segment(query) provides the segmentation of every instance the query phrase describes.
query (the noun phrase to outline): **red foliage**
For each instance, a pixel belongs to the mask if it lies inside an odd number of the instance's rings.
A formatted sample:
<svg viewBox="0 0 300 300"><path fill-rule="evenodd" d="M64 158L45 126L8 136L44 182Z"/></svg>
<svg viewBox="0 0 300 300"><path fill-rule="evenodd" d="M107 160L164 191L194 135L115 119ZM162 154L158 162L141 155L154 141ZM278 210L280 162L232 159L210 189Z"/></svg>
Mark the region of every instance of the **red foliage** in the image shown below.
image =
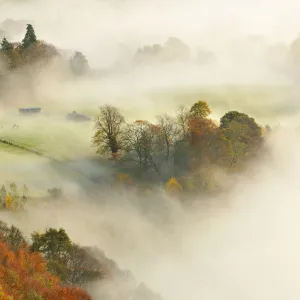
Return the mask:
<svg viewBox="0 0 300 300"><path fill-rule="evenodd" d="M64 300L91 300L91 297L86 292L81 289L61 286L59 279L48 272L46 268L46 262L40 253L31 253L25 248L16 252L9 250L5 243L0 241L0 285L2 288L4 293L13 296L13 300L19 300L29 298L34 295L42 297L45 300L59 299Z"/></svg>

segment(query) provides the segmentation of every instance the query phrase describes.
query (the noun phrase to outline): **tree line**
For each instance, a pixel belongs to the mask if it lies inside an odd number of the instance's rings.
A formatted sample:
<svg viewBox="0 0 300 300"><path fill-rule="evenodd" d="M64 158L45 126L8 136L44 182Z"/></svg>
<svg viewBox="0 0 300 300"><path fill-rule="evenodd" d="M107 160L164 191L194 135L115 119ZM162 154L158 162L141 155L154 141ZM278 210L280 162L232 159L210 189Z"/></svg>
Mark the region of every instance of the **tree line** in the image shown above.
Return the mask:
<svg viewBox="0 0 300 300"><path fill-rule="evenodd" d="M260 127L253 118L244 113L236 111L230 111L223 115L218 124L210 118L211 110L206 101L198 101L190 107L181 106L174 116L169 114L157 116L155 124L144 120L138 120L128 124L118 108L110 105L104 105L100 107L99 115L95 118L95 130L91 144L97 149L97 153L104 155L110 154L115 161L119 170L123 170L128 176L123 175L121 181L131 177L154 182L166 182L171 178L182 178L182 185L186 185L183 178L193 181L202 180L212 167L217 167L227 172L235 172L241 170L257 157L263 147L264 135L270 131L270 126ZM194 186L200 187L199 182L193 182Z"/></svg>
<svg viewBox="0 0 300 300"><path fill-rule="evenodd" d="M4 222L0 221L0 299L19 300L51 300L55 299L68 300L92 300L91 296L86 292L90 282L122 279L127 285L127 289L117 288L118 292L118 297L114 298L103 292L103 298L110 300L130 299L143 300L161 300L160 296L155 294L143 284L137 284L130 272L119 269L115 262L107 258L103 252L97 248L89 247L84 247L72 242L64 229L59 229L49 228L42 233L36 232L32 233L31 238L31 242L27 241L20 230L14 226L9 226Z"/></svg>
<svg viewBox="0 0 300 300"><path fill-rule="evenodd" d="M0 43L0 58L5 62L8 69L12 70L33 64L40 63L47 63L55 57L61 57L59 51L52 45L44 42L44 41L37 39L34 28L31 24L27 24L26 32L24 37L21 42L9 42L5 36ZM71 71L76 75L81 75L86 74L89 70L89 65L87 60L85 56L79 51L75 51L69 61L69 66Z"/></svg>

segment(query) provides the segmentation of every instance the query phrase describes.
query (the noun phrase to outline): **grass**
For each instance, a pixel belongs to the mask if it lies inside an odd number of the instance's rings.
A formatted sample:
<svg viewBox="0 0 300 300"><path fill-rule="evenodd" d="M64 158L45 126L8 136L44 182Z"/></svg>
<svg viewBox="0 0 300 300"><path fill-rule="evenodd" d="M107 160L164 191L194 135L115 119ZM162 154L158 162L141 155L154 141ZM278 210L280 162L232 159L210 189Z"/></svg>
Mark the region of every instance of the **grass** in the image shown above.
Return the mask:
<svg viewBox="0 0 300 300"><path fill-rule="evenodd" d="M94 149L91 149L90 144L92 129L92 125L90 122L84 123L72 123L61 119L42 116L29 117L25 116L8 116L1 120L0 124L2 127L0 131L1 138L3 138L26 147L31 148L58 159L65 160L74 158L77 156L87 155L92 154ZM13 128L13 124L17 124L20 128Z"/></svg>
<svg viewBox="0 0 300 300"><path fill-rule="evenodd" d="M255 117L259 124L276 124L298 113L300 106L293 98L293 92L290 88L278 86L207 86L187 89L158 90L140 94L134 94L130 97L125 95L117 102L127 121L133 121L137 119L144 119L153 120L156 115L174 112L181 103L188 106L198 100L206 100L212 109L214 119L218 119L229 110L239 110ZM98 111L98 104L87 102L83 105L76 105L70 109L65 106L57 111L53 108L42 107L44 112L49 112L49 116L42 115L33 117L19 116L15 107L0 120L0 137L21 145L37 150L62 161L78 161L82 158L95 157L95 149L91 147L91 137L93 133L93 122L74 123L65 120L65 114L74 110L94 117ZM67 177L68 181L89 184L87 177L73 171L65 165L52 164L50 160L7 145L0 144L0 181L14 181L24 184L24 179L37 195L44 194L48 188L60 185ZM106 164L101 162L101 166L94 167L98 170ZM20 128L13 128L13 124L18 124Z"/></svg>

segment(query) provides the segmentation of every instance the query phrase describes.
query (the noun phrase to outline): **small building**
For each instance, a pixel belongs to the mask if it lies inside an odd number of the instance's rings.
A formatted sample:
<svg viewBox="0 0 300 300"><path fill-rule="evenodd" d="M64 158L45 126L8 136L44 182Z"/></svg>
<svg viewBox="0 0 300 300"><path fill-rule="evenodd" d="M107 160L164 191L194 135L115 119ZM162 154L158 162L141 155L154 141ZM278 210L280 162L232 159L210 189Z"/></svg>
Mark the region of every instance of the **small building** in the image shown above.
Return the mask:
<svg viewBox="0 0 300 300"><path fill-rule="evenodd" d="M67 117L67 119L74 121L90 121L91 119L91 118L82 114L80 114L75 111L72 111L74 112L68 114Z"/></svg>
<svg viewBox="0 0 300 300"><path fill-rule="evenodd" d="M32 107L30 108L19 108L19 113L24 115L28 115L37 114L41 112L41 108L36 107Z"/></svg>

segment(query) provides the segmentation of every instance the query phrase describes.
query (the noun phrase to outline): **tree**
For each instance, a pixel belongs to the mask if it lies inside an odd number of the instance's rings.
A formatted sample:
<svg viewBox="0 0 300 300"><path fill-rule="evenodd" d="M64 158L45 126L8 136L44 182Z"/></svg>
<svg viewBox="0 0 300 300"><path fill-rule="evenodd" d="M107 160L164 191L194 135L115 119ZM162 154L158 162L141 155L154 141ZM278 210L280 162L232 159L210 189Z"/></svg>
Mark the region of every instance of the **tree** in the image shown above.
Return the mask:
<svg viewBox="0 0 300 300"><path fill-rule="evenodd" d="M231 145L233 154L231 165L236 163L243 158L244 159L252 157L257 153L262 144L262 131L254 119L250 117L246 114L235 111L230 111L223 116L220 121L220 133L224 139L229 141Z"/></svg>
<svg viewBox="0 0 300 300"><path fill-rule="evenodd" d="M71 241L65 230L61 228L58 230L52 228L48 228L44 234L40 234L35 231L32 235L32 240L33 242L31 247L32 251L36 252L36 251L40 252L44 255L46 259L59 259L63 260L67 259L70 250L72 245Z"/></svg>
<svg viewBox="0 0 300 300"><path fill-rule="evenodd" d="M73 244L64 229L57 230L50 227L44 234L33 233L32 238L33 242L31 246L31 251L42 253L48 262L48 270L53 274L61 279L64 283L72 285L75 284L82 286L88 282L95 279L101 279L104 275L102 266L97 259L93 257L88 248L81 247L75 244Z"/></svg>
<svg viewBox="0 0 300 300"><path fill-rule="evenodd" d="M13 200L12 196L8 193L5 200L5 205L6 209L12 210L13 208Z"/></svg>
<svg viewBox="0 0 300 300"><path fill-rule="evenodd" d="M26 241L21 232L17 227L13 226L13 225L9 227L5 222L0 221L0 240L4 241L11 250L15 251L19 250L27 245Z"/></svg>
<svg viewBox="0 0 300 300"><path fill-rule="evenodd" d="M168 163L169 161L170 156L174 150L174 146L178 138L179 133L179 129L174 119L167 115L157 116L157 125L159 129L159 137L161 141L162 149L165 154L165 162Z"/></svg>
<svg viewBox="0 0 300 300"><path fill-rule="evenodd" d="M13 50L13 46L6 38L5 36L2 40L1 45L1 51L5 53L5 54L9 53Z"/></svg>
<svg viewBox="0 0 300 300"><path fill-rule="evenodd" d="M207 118L211 113L211 111L207 103L208 102L203 101L199 101L195 103L194 103L190 110L190 114L191 113L193 117Z"/></svg>
<svg viewBox="0 0 300 300"><path fill-rule="evenodd" d="M181 130L181 139L184 140L188 137L188 135L189 119L191 114L189 109L181 105L178 110L177 116L176 117L177 123L179 127Z"/></svg>
<svg viewBox="0 0 300 300"><path fill-rule="evenodd" d="M63 196L63 191L62 189L57 187L53 187L53 188L48 189L48 194L49 192L50 197L55 198L53 199L59 198Z"/></svg>
<svg viewBox="0 0 300 300"><path fill-rule="evenodd" d="M6 186L2 185L0 191L1 206L4 207L5 207L6 203L7 192L5 187Z"/></svg>
<svg viewBox="0 0 300 300"><path fill-rule="evenodd" d="M109 152L113 155L116 155L122 147L121 144L121 137L123 126L125 122L124 118L116 107L109 105L104 105L100 107L100 115L96 118L95 127L96 131L93 137L92 142L93 146L98 148L97 153L104 154Z"/></svg>
<svg viewBox="0 0 300 300"><path fill-rule="evenodd" d="M55 275L60 277L63 281L67 280L68 275L67 264L69 260L72 243L69 237L66 233L64 229L61 228L58 230L52 228L48 228L44 234L40 234L36 232L33 233L31 237L33 242L31 246L31 251L36 252L41 252L48 261L48 267L49 271Z"/></svg>
<svg viewBox="0 0 300 300"><path fill-rule="evenodd" d="M189 123L190 138L189 141L191 149L190 162L191 168L195 170L201 166L213 163L216 163L217 159L216 147L218 146L217 141L218 126L210 119L195 116L190 118Z"/></svg>
<svg viewBox="0 0 300 300"><path fill-rule="evenodd" d="M24 39L22 41L22 50L28 49L29 48L37 43L37 40L33 26L31 24L27 24L26 33Z"/></svg>
<svg viewBox="0 0 300 300"><path fill-rule="evenodd" d="M124 133L122 138L123 142L123 147L125 154L122 160L134 162L138 164L139 168L139 173L142 174L150 169L154 169L159 175L160 173L159 166L157 162L158 157L161 149L158 145L160 128L146 121L138 120L131 124L130 124L125 128Z"/></svg>
<svg viewBox="0 0 300 300"><path fill-rule="evenodd" d="M6 61L8 67L11 68L13 67L13 59L14 57L13 52L14 48L12 44L4 37L2 40L1 45L1 53L0 53L4 60L5 61Z"/></svg>
<svg viewBox="0 0 300 300"><path fill-rule="evenodd" d="M166 192L171 195L177 195L183 191L182 187L178 181L173 177L166 182L165 187Z"/></svg>
<svg viewBox="0 0 300 300"><path fill-rule="evenodd" d="M90 248L86 247L80 247L79 245L73 244L70 253L70 259L68 265L68 276L67 283L72 285L77 284L75 285L83 286L87 283L92 281L101 279L107 275L105 269L102 265L91 253Z"/></svg>
<svg viewBox="0 0 300 300"><path fill-rule="evenodd" d="M71 69L75 75L82 75L86 73L88 71L89 67L88 61L84 55L80 52L76 51L78 52L73 53L75 54L71 57L70 61L70 65Z"/></svg>
<svg viewBox="0 0 300 300"><path fill-rule="evenodd" d="M3 290L2 286L0 286L0 300L13 300L13 297L9 295L5 292Z"/></svg>
<svg viewBox="0 0 300 300"><path fill-rule="evenodd" d="M50 300L54 299L69 300L91 300L91 298L86 292L79 288L62 286L60 280L48 272L46 268L47 264L45 260L40 253L31 253L26 248L15 251L11 251L4 241L0 241L0 284L1 288L0 295L0 299L7 300L11 298L5 298L7 293L15 300Z"/></svg>

